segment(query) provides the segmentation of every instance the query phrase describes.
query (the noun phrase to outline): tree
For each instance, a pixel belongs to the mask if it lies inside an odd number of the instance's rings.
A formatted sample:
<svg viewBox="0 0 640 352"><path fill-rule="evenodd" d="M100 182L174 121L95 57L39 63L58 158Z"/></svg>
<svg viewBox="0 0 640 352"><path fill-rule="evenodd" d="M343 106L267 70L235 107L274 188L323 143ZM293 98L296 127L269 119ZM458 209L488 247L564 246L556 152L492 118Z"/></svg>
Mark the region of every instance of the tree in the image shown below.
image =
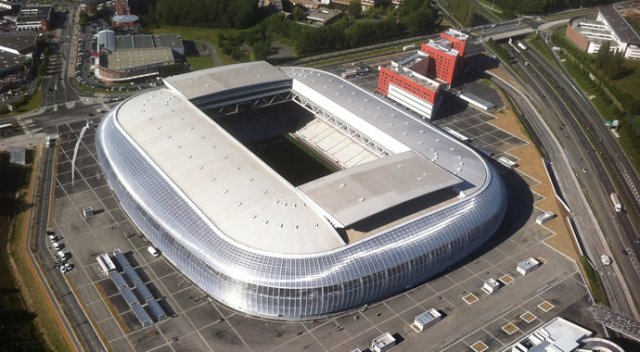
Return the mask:
<svg viewBox="0 0 640 352"><path fill-rule="evenodd" d="M450 0L449 10L452 15L461 25L465 27L469 26L473 24L474 14L474 2L465 0Z"/></svg>
<svg viewBox="0 0 640 352"><path fill-rule="evenodd" d="M362 17L362 5L360 0L352 0L349 2L348 9L348 13L351 18L356 19Z"/></svg>
<svg viewBox="0 0 640 352"><path fill-rule="evenodd" d="M301 21L307 18L304 10L299 6L295 5L292 12L292 16L295 21Z"/></svg>

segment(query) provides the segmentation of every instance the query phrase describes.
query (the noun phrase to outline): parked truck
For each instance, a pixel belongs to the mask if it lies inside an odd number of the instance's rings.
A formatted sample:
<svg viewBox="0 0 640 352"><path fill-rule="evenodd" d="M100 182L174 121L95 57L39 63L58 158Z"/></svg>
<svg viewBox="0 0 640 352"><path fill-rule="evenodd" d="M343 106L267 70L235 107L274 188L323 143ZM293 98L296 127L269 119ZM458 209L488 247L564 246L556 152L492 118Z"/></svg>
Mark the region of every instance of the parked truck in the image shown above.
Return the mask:
<svg viewBox="0 0 640 352"><path fill-rule="evenodd" d="M623 206L617 194L615 193L611 193L610 196L610 198L614 207L614 210L617 212L621 212L623 208Z"/></svg>

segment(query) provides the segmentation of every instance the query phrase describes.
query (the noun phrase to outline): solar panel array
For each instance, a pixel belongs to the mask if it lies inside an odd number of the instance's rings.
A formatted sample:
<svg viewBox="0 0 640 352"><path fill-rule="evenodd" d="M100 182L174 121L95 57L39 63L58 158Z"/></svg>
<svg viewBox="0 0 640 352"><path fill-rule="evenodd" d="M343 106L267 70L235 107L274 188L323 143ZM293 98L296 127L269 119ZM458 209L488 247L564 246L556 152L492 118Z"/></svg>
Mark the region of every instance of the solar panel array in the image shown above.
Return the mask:
<svg viewBox="0 0 640 352"><path fill-rule="evenodd" d="M157 300L153 296L136 271L130 264L128 260L120 250L116 250L113 254L117 263L124 273L121 273L115 270L110 271L109 275L114 284L117 286L119 291L143 327L147 327L153 324L154 321L160 321L168 318L167 314ZM150 318L148 311L152 314ZM145 309L145 304L148 309Z"/></svg>
<svg viewBox="0 0 640 352"><path fill-rule="evenodd" d="M153 325L153 320L149 316L145 309L140 305L139 301L135 295L126 283L124 279L120 273L114 270L109 272L110 278L117 287L122 296L130 307L136 317L144 328Z"/></svg>

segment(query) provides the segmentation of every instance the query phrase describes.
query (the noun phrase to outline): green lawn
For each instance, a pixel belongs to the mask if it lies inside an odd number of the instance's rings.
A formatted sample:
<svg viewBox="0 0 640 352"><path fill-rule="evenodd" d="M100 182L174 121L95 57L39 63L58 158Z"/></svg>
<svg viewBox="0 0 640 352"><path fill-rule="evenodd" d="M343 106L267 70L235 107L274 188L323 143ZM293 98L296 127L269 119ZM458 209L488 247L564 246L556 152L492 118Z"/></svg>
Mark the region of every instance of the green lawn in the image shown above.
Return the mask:
<svg viewBox="0 0 640 352"><path fill-rule="evenodd" d="M626 60L625 67L629 69L631 73L625 77L617 80L611 81L612 83L636 98L640 100L640 61Z"/></svg>
<svg viewBox="0 0 640 352"><path fill-rule="evenodd" d="M193 70L197 70L214 67L214 61L212 57L210 56L188 56L187 58L186 56L187 63L190 65Z"/></svg>
<svg viewBox="0 0 640 352"><path fill-rule="evenodd" d="M552 52L548 48L540 37L536 34L530 34L525 40L531 45L544 57L546 61L555 66L559 68L557 62L554 58Z"/></svg>
<svg viewBox="0 0 640 352"><path fill-rule="evenodd" d="M180 35L183 40L190 40L206 42L215 47L218 55L224 65L235 63L235 60L228 56L223 54L217 42L217 37L220 32L226 35L233 35L241 32L243 30L235 29L222 29L198 27L170 26L162 26L152 30L154 34L171 34L175 33ZM200 68L211 67L214 65L212 60L210 66L205 66L207 64L204 59L197 58L191 66L195 68L194 64L199 66ZM187 60L191 65L191 60L196 57L188 57Z"/></svg>

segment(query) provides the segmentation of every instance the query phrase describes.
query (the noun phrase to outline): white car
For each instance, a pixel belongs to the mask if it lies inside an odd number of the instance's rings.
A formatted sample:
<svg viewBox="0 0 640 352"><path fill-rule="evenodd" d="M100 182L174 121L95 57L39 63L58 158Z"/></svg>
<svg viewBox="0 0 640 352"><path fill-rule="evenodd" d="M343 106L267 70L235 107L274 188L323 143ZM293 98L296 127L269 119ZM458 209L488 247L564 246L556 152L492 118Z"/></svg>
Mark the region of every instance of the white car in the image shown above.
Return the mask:
<svg viewBox="0 0 640 352"><path fill-rule="evenodd" d="M63 265L59 267L60 272L63 273L63 274L67 272L67 268Z"/></svg>
<svg viewBox="0 0 640 352"><path fill-rule="evenodd" d="M161 254L160 253L157 249L152 246L148 246L147 250L153 257L157 257Z"/></svg>
<svg viewBox="0 0 640 352"><path fill-rule="evenodd" d="M66 271L71 271L74 267L74 265L68 262L64 264L64 269L65 267Z"/></svg>

